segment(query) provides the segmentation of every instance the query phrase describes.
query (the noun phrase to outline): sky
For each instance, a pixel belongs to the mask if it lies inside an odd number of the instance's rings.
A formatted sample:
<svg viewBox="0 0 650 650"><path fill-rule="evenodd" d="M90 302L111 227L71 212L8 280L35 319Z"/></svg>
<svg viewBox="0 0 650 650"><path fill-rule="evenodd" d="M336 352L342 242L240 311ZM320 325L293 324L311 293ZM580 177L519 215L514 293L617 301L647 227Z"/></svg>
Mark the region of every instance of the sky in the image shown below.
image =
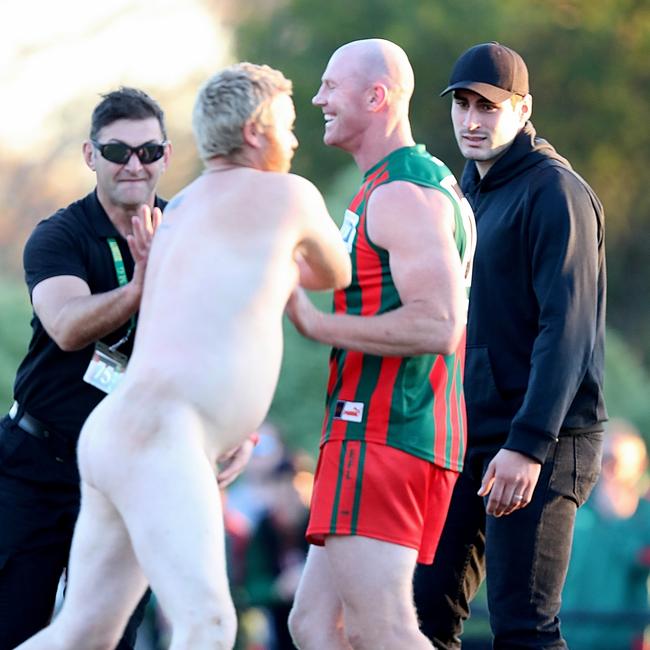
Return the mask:
<svg viewBox="0 0 650 650"><path fill-rule="evenodd" d="M203 72L210 74L227 62L229 40L200 0L55 0L0 0L0 149L15 153L29 150L49 137L47 117L78 97L87 96L88 102L84 115L97 103L98 95L124 83L147 88L172 88L188 77Z"/></svg>

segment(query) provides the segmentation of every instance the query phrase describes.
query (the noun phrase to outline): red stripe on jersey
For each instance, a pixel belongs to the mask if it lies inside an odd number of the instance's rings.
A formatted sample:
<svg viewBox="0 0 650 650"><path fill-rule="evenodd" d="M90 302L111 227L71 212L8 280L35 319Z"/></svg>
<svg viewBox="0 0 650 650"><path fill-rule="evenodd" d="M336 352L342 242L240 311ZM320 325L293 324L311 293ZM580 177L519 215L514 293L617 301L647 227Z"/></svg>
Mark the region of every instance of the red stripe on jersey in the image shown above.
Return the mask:
<svg viewBox="0 0 650 650"><path fill-rule="evenodd" d="M460 425L460 415L458 409L458 397L459 387L457 383L458 369L458 360L456 357L452 373L451 398L449 401L451 428L451 432L460 432L459 423ZM455 435L451 435L451 439L450 462L456 464L459 453L459 437L458 433Z"/></svg>
<svg viewBox="0 0 650 650"><path fill-rule="evenodd" d="M357 234L357 275L360 287L362 287L361 298L361 316L369 316L377 314L381 305L382 283L382 272L381 259L375 250L369 245L365 230L366 216L364 211L359 223Z"/></svg>
<svg viewBox="0 0 650 650"><path fill-rule="evenodd" d="M388 166L388 162L387 161L365 179L364 186L376 185L376 182L379 176L382 175L381 181L385 180L389 175L384 173Z"/></svg>
<svg viewBox="0 0 650 650"><path fill-rule="evenodd" d="M324 439L330 415L330 400L338 375L338 366L336 358L333 354L329 362L329 373L327 389L327 397L321 433L322 440Z"/></svg>
<svg viewBox="0 0 650 650"><path fill-rule="evenodd" d="M444 357L440 355L435 360L430 376L430 382L434 397L433 402L433 409L434 429L436 433L435 440L434 456L439 463L445 458L446 452L446 436L443 432L447 430L446 414L447 410L446 392L448 377L448 373Z"/></svg>
<svg viewBox="0 0 650 650"><path fill-rule="evenodd" d="M382 263L379 254L370 244L367 234L367 205L360 216L360 220L357 229L356 264L356 272L359 285L361 289L361 315L366 316L376 315L380 310L383 284ZM366 184L369 194L375 185L383 183L389 176L388 172L384 172L385 166L378 170L370 176Z"/></svg>
<svg viewBox="0 0 650 650"><path fill-rule="evenodd" d="M455 430L458 438L459 453L457 457L450 459L454 462L456 462L458 466L462 466L465 454L467 443L467 424L466 409L463 386L466 346L466 329L457 349L457 362L459 365L460 386L458 387L459 399L457 399L458 415L460 424L459 428Z"/></svg>
<svg viewBox="0 0 650 650"><path fill-rule="evenodd" d="M347 302L346 295L344 290L338 290L334 292L334 313L346 313L347 309Z"/></svg>
<svg viewBox="0 0 650 650"><path fill-rule="evenodd" d="M348 210L355 212L360 204L361 204L364 198L365 194L366 184L364 183L359 190L348 206Z"/></svg>
<svg viewBox="0 0 650 650"><path fill-rule="evenodd" d="M373 442L379 442L386 444L394 386L402 361L402 357L383 357L381 368L375 390L373 392L368 408L366 434L371 433ZM374 434L380 433L379 437Z"/></svg>
<svg viewBox="0 0 650 650"><path fill-rule="evenodd" d="M340 381L342 388L338 395L337 399L344 400L355 401L355 397L358 385L361 375L363 360L363 354L357 351L347 350L345 355L345 359L341 371L341 377ZM333 419L330 436L345 436L347 425L347 421L339 419Z"/></svg>

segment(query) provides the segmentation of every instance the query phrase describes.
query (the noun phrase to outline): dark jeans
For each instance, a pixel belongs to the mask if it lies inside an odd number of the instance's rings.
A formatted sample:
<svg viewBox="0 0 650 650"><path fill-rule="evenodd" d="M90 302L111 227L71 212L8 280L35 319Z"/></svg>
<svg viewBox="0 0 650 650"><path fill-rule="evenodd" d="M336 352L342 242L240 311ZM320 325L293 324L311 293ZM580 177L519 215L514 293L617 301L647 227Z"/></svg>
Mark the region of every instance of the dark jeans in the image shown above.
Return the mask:
<svg viewBox="0 0 650 650"><path fill-rule="evenodd" d="M79 479L73 447L66 449L62 441L55 441L56 448L25 433L7 417L0 421L0 650L11 650L47 625L51 619L59 580L67 564L74 526L80 506ZM130 621L117 649L130 650L134 649L136 636L150 592L147 592Z"/></svg>
<svg viewBox="0 0 650 650"><path fill-rule="evenodd" d="M464 470L456 484L445 526L433 565L418 565L414 581L415 599L423 633L441 650L458 649L464 621L470 616L470 601L486 576L490 624L494 638L493 647L499 650L532 649L565 650L567 646L561 636L558 615L570 554L576 510L587 498L599 475L601 459L602 432L572 436L561 437L542 468L532 501L528 506L509 515L500 517L486 516L484 499L476 495L485 469L498 449L469 447Z"/></svg>

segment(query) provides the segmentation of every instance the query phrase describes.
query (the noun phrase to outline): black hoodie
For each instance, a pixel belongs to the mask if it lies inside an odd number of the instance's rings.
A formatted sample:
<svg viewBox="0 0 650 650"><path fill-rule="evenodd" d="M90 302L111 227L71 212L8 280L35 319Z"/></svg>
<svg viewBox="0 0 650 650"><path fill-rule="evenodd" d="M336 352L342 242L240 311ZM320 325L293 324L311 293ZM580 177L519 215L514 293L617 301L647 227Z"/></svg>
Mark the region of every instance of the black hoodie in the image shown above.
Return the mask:
<svg viewBox="0 0 650 650"><path fill-rule="evenodd" d="M473 160L467 163L460 184L475 212L477 225L477 244L470 295L465 376L469 445L502 447L522 453L543 462L558 436L600 430L607 417L603 397L606 271L604 248L604 218L602 206L594 192L549 143L537 137L532 124L528 122L510 147L481 180Z"/></svg>

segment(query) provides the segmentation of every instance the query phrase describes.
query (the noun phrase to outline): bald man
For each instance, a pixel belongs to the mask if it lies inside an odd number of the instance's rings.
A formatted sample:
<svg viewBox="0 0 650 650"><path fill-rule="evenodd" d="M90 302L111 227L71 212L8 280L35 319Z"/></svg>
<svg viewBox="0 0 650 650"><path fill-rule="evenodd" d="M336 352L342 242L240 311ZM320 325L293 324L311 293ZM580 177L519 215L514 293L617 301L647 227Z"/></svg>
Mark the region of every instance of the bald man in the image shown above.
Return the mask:
<svg viewBox="0 0 650 650"><path fill-rule="evenodd" d="M364 176L362 186L347 209L341 231L352 257L353 277L348 289L335 292L333 314L319 313L302 291L295 292L289 303L289 316L302 335L333 346L325 417L307 537L312 544L289 622L295 644L303 650L379 649L414 650L433 647L419 631L412 597L412 577L416 561L431 562L464 454L465 422L462 377L467 298L474 245L473 215L448 167L414 142L407 114L414 84L413 73L405 52L392 42L374 39L347 43L332 55L313 103L324 112L326 144L350 152Z"/></svg>
<svg viewBox="0 0 650 650"><path fill-rule="evenodd" d="M295 119L290 83L281 73L266 66L239 63L207 80L196 99L193 126L205 172L170 201L151 247L134 350L123 380L90 416L82 430L78 453L82 485L82 505L72 544L67 595L63 609L50 627L20 646L20 650L107 650L115 646L129 615L150 583L172 627L172 650L230 650L235 642L236 620L227 582L220 495L215 474L218 457L237 445L262 423L271 402L282 357L282 317L287 300L298 282L311 289L343 288L350 280L350 259L319 192L308 180L287 173L297 141L292 132ZM137 261L147 256L150 215L144 209L128 242Z"/></svg>

